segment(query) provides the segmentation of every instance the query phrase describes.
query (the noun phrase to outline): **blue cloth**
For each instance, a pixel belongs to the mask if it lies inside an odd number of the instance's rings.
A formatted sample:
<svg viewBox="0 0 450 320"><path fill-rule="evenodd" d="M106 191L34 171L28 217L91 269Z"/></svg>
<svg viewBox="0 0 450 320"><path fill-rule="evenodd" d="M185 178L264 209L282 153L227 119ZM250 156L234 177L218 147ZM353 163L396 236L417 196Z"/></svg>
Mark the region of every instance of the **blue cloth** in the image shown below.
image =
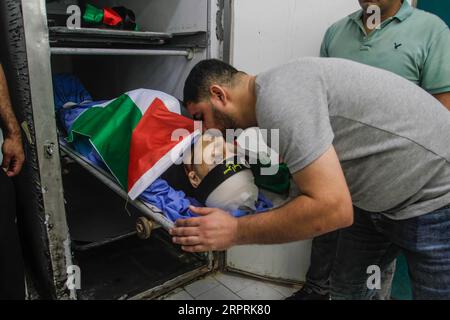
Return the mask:
<svg viewBox="0 0 450 320"><path fill-rule="evenodd" d="M53 76L54 100L55 104L55 108L57 112L68 102L72 102L76 104L82 103L86 101L91 101L93 100L90 94L84 87L80 81L77 77L71 74L58 74Z"/></svg>
<svg viewBox="0 0 450 320"><path fill-rule="evenodd" d="M173 222L179 219L183 219L198 216L189 209L190 204L197 207L202 207L203 205L195 199L186 196L184 192L175 190L163 179L157 179L154 183L141 194L140 199L157 207L162 210L165 216ZM259 193L258 200L256 206L256 212L263 212L273 207L271 201L264 197L263 193ZM236 217L240 217L249 214L250 212L242 210L236 210L230 213Z"/></svg>
<svg viewBox="0 0 450 320"><path fill-rule="evenodd" d="M76 140L70 144L75 151L87 158L90 162L99 167L109 172L109 170L103 160L97 152L90 142L88 137L78 136ZM102 101L97 101L95 102L88 102L76 105L70 108L64 109L60 109L59 114L59 118L65 129L69 132L73 124L80 114L87 110L94 105L102 103Z"/></svg>
<svg viewBox="0 0 450 320"><path fill-rule="evenodd" d="M55 109L58 118L63 127L68 131L71 129L73 123L81 113L89 109L92 105L102 103L98 101L92 103L92 98L88 91L84 87L80 81L76 76L69 74L58 74L53 76L53 82ZM102 159L93 147L88 138L84 139L80 137L77 141L71 144L72 148L80 154L87 158L91 163L105 170L109 171ZM64 108L63 107L66 103L74 103L74 107Z"/></svg>

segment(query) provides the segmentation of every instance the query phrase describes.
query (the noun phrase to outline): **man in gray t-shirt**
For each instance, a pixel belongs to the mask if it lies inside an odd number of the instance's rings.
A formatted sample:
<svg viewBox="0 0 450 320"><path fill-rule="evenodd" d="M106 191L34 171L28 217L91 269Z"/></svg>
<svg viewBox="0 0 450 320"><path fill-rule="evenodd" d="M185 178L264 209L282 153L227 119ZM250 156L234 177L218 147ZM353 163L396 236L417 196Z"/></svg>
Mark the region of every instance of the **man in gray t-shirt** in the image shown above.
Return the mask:
<svg viewBox="0 0 450 320"><path fill-rule="evenodd" d="M311 58L296 61L256 77L256 116L258 125L262 128L280 128L280 150L291 172L295 173L309 165L333 144L340 161L355 206L366 211L382 213L395 220L411 218L433 211L450 203L450 113L435 98L400 76L367 66L339 59L318 59Z"/></svg>
<svg viewBox="0 0 450 320"><path fill-rule="evenodd" d="M208 208L192 208L203 217L178 221L172 232L175 243L182 244L185 251L223 250L234 245L254 243L280 243L306 239L338 229L343 228L331 281L332 298L372 298L374 291L367 287L367 268L375 264L383 268L393 260L400 250L404 251L413 275L413 291L416 298L450 298L450 236L448 227L450 222L450 113L433 97L412 83L392 73L353 62L337 59L303 58L253 77L217 60L205 60L194 67L185 83L184 98L190 113L195 119L203 120L205 128L245 128L257 125L264 129L279 129L281 155L287 164L302 194L283 207L258 215L235 218L220 210Z"/></svg>

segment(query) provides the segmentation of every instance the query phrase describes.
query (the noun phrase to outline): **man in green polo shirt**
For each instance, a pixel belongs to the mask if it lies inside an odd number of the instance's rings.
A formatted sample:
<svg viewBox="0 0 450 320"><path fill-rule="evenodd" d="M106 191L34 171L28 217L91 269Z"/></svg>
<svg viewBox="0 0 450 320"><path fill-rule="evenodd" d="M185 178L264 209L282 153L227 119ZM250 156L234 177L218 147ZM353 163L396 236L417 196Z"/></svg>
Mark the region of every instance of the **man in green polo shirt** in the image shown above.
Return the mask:
<svg viewBox="0 0 450 320"><path fill-rule="evenodd" d="M450 110L450 34L448 26L438 17L429 13L411 7L407 1L397 0L359 0L362 9L333 24L326 32L321 49L321 57L327 57L344 58L390 71L411 81L420 86L431 94ZM338 242L338 232L333 232L314 239L311 256L311 265L307 274L305 287L288 299L309 300L328 299L331 272ZM385 291L392 280L393 265L383 274L382 289L379 293L379 298L385 298L389 290ZM380 24L372 27L373 18L371 5L377 6L380 10Z"/></svg>
<svg viewBox="0 0 450 320"><path fill-rule="evenodd" d="M438 17L429 13L411 7L407 1L395 0L359 0L362 9L337 22L328 29L325 35L321 50L321 56L343 58L391 71L417 84L434 96L450 110L450 34L448 26ZM365 22L369 17L367 10L373 3L381 8L381 25L371 31Z"/></svg>

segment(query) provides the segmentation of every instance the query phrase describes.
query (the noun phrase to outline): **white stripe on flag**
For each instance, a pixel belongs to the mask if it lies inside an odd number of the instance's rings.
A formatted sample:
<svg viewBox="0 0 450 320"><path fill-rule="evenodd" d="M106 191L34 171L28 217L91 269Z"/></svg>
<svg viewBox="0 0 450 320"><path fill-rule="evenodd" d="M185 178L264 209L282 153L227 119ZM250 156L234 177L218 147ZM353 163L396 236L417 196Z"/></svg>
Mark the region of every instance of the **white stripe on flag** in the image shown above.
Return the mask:
<svg viewBox="0 0 450 320"><path fill-rule="evenodd" d="M126 93L133 101L137 105L140 110L143 116L148 108L153 102L155 98L158 98L163 101L163 102L169 111L179 114L181 114L180 104L178 100L172 96L160 91L147 89L137 89Z"/></svg>

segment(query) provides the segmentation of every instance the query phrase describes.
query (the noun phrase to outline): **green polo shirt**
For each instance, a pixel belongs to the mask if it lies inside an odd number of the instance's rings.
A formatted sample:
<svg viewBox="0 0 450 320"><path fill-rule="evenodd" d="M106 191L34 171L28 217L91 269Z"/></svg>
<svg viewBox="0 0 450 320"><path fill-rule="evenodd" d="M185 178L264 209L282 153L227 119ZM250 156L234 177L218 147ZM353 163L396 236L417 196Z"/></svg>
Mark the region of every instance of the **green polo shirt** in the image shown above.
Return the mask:
<svg viewBox="0 0 450 320"><path fill-rule="evenodd" d="M379 29L375 29L368 36L365 31L362 20L362 9L356 12L332 25L326 32L321 49L321 56L343 58L391 71L417 84L433 95L450 91L450 32L448 27L439 17L421 10L411 7L408 2L404 1L402 6L395 16L383 21Z"/></svg>

